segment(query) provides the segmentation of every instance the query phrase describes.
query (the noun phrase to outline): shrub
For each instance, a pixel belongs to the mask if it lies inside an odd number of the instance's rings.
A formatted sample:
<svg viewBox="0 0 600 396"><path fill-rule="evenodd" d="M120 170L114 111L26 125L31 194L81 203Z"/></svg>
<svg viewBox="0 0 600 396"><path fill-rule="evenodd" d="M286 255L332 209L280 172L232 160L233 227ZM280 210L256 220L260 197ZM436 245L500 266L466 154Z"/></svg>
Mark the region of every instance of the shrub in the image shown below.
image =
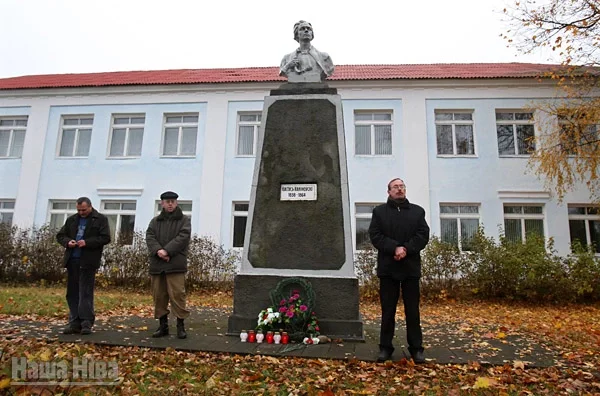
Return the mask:
<svg viewBox="0 0 600 396"><path fill-rule="evenodd" d="M55 232L48 226L37 227L21 230L14 226L12 227L5 224L0 224L0 281L21 283L44 280L51 282L61 281L64 277L63 258L63 248L55 240Z"/></svg>
<svg viewBox="0 0 600 396"><path fill-rule="evenodd" d="M573 300L578 301L589 300L600 301L600 262L596 254L594 247L586 247L577 241L572 246L572 253L564 261L565 266L569 275L568 283L572 285Z"/></svg>
<svg viewBox="0 0 600 396"><path fill-rule="evenodd" d="M64 248L56 242L56 231L47 226L22 230L0 223L0 282L25 283L31 281L63 281L66 277L66 272L63 267ZM132 244L126 245L123 240L107 245L104 250L101 266L96 278L98 286L110 286L134 288L149 288L150 278L148 271L148 253L143 232L135 232L130 239ZM231 289L239 258L234 250L226 250L208 237L193 236L190 243L188 258L188 272L186 278L186 288L191 289L206 288Z"/></svg>
<svg viewBox="0 0 600 396"><path fill-rule="evenodd" d="M447 243L441 241L437 236L433 236L426 247L421 253L422 263L422 294L427 297L436 298L457 297L465 294L462 275L465 268L465 255L460 252L457 246Z"/></svg>
<svg viewBox="0 0 600 396"><path fill-rule="evenodd" d="M377 260L377 251L370 245L366 244L362 246L362 250L357 251L354 258L354 266L360 288L361 297L366 300L375 300L379 298L379 281L376 274Z"/></svg>

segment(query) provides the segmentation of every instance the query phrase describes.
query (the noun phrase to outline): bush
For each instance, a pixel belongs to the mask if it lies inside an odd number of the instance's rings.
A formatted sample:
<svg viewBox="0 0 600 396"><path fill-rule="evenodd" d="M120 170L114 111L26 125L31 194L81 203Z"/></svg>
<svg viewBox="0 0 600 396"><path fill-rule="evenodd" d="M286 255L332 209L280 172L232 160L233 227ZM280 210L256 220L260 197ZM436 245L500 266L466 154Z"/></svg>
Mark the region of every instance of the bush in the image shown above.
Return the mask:
<svg viewBox="0 0 600 396"><path fill-rule="evenodd" d="M578 301L583 301L587 300L600 301L600 262L596 256L595 247L584 247L577 240L572 247L573 253L563 261L569 275L568 283L572 285L573 300Z"/></svg>
<svg viewBox="0 0 600 396"><path fill-rule="evenodd" d="M56 231L47 226L22 230L0 223L0 282L25 283L32 281L48 281L53 282L66 280L66 272L63 266L64 249L56 240ZM136 232L132 237L132 244L124 245L122 240L108 245L104 248L102 262L96 280L98 286L111 286L133 288L148 288L150 284L148 269L149 256L143 232ZM190 243L188 258L188 272L186 278L186 287L190 290L202 288L231 289L239 258L234 250L226 250L208 237L193 236Z"/></svg>
<svg viewBox="0 0 600 396"><path fill-rule="evenodd" d="M457 246L443 242L438 237L433 236L426 247L421 253L422 263L422 294L427 297L434 298L458 297L465 294L464 283L462 275L465 271L465 267L467 263L465 255L461 254Z"/></svg>
<svg viewBox="0 0 600 396"><path fill-rule="evenodd" d="M362 246L362 250L357 251L354 260L354 266L360 288L361 297L366 300L377 300L379 297L379 281L376 274L377 260L377 251L370 245L366 244Z"/></svg>
<svg viewBox="0 0 600 396"><path fill-rule="evenodd" d="M29 229L19 230L16 226L11 227L6 224L0 224L0 280L13 283L23 283L43 280L51 282L61 281L65 277L63 265L63 248L55 240L55 232L46 225L39 228L34 227Z"/></svg>

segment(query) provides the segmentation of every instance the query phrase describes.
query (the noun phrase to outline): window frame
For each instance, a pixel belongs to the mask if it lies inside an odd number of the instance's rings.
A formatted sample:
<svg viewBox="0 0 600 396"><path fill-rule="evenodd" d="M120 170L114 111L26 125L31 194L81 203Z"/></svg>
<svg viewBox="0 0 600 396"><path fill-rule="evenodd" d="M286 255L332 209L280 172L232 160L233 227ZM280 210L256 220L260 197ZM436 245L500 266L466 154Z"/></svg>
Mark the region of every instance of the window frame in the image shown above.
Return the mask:
<svg viewBox="0 0 600 396"><path fill-rule="evenodd" d="M535 115L533 111L505 109L496 109L495 112L496 136L496 140L498 148L498 153L499 157L530 157L536 150L536 145L535 138L537 135L535 125ZM514 154L504 154L500 153L500 145L498 141L498 125L508 125L512 126L514 151ZM533 134L532 151L528 153L519 153L519 147L517 143L519 141L517 127L520 125L531 125L533 128ZM513 114L513 120L498 120L497 115L500 113ZM528 120L516 120L516 114L531 114L531 118Z"/></svg>
<svg viewBox="0 0 600 396"><path fill-rule="evenodd" d="M444 109L435 109L434 116L436 147L436 153L437 157L448 158L474 158L478 157L475 122L475 109L462 109L458 110ZM473 154L457 154L456 125L470 125L472 129ZM452 141L453 153L449 154L439 154L438 135L438 125L450 125L452 130ZM455 114L471 114L471 120L455 120ZM445 114L448 113L452 114L452 120L437 120L437 114Z"/></svg>
<svg viewBox="0 0 600 396"><path fill-rule="evenodd" d="M62 159L75 159L88 158L91 149L94 119L94 114L80 115L69 115L62 115L60 122L58 143L56 157ZM76 131L73 146L71 150L72 155L61 155L61 150L65 129L75 129ZM75 155L80 143L80 129L90 129L90 143L88 147L87 154L83 156L79 155ZM66 125L65 121L74 119L80 120L80 122L76 125ZM91 119L91 124L81 124L82 119Z"/></svg>
<svg viewBox="0 0 600 396"><path fill-rule="evenodd" d="M506 219L516 219L520 220L521 238L521 243L525 243L527 231L525 227L525 220L542 220L542 229L543 233L542 237L545 239L547 234L545 216L546 218L546 209L544 204L540 203L504 203L502 207L503 211L503 218L504 236L508 239L506 235ZM524 213L524 209L521 213L506 213L505 210L506 207L541 207L541 213L539 214Z"/></svg>
<svg viewBox="0 0 600 396"><path fill-rule="evenodd" d="M72 215L77 213L76 203L77 199L76 198L71 200L67 199L53 199L49 200L49 208L47 214L47 225L51 226L52 215L62 215L62 221L53 229L60 229L65 223L67 218ZM66 204L68 208L64 209L54 209L54 204L60 204L58 203ZM69 207L72 203L72 208Z"/></svg>
<svg viewBox="0 0 600 396"><path fill-rule="evenodd" d="M256 157L258 136L260 128L262 124L262 111L238 111L236 119L236 130L235 153L235 157L246 158ZM253 131L252 154L239 154L240 144L240 126L253 126ZM243 116L250 116L255 114L257 117L257 121L242 121L241 118Z"/></svg>
<svg viewBox="0 0 600 396"><path fill-rule="evenodd" d="M16 199L0 199L0 223L4 223L9 224L11 227L13 222L16 202ZM10 214L10 222L5 221L5 214ZM13 206L11 207L6 207L4 206ZM11 205L6 205L9 204Z"/></svg>
<svg viewBox="0 0 600 396"><path fill-rule="evenodd" d="M354 155L360 157L391 157L394 153L393 147L394 139L394 111L391 109L356 109L353 113L354 143ZM374 153L375 147L375 127L381 125L390 125L390 154L378 154ZM356 128L358 126L370 126L370 154L358 154L356 148L357 135ZM375 114L385 114L390 116L390 120L375 120ZM359 114L364 115L371 114L371 120L357 120L356 117Z"/></svg>
<svg viewBox="0 0 600 396"><path fill-rule="evenodd" d="M126 199L122 200L118 199L109 199L107 200L101 200L100 207L101 207L100 212L107 217L115 215L117 216L117 220L115 223L115 228L113 231L111 228L111 239L113 243L120 242L120 231L122 220L123 215L134 215L134 228L133 233L135 233L135 222L137 215L137 200L133 199ZM121 209L107 209L105 204L116 204L116 203L120 204ZM132 210L130 209L122 209L123 204L131 204L135 204L136 208ZM132 243L123 243L124 246L131 246L133 243L133 234L132 237Z"/></svg>
<svg viewBox="0 0 600 396"><path fill-rule="evenodd" d="M591 204L567 204L568 210L572 208L584 208L586 213L584 214L574 214L568 213L568 221L575 220L579 220L584 221L586 236L585 246L592 247L595 242L597 247L595 247L596 253L595 253L598 257L600 254L600 235L597 242L591 241L590 221L596 221L600 222L600 206ZM596 214L591 214L587 213L590 208L596 209L599 212ZM573 240L571 234L571 230L569 228L569 235L570 243L572 246Z"/></svg>
<svg viewBox="0 0 600 396"><path fill-rule="evenodd" d="M11 126L5 125L0 125L0 131L1 132L9 131L9 139L6 153L0 153L0 159L15 159L22 158L27 131L28 123L28 116L0 116L0 124L3 121L12 121L15 123ZM14 150L15 134L22 131L24 135L23 140L23 146L19 155L10 155ZM25 121L25 125L17 125L17 121Z"/></svg>
<svg viewBox="0 0 600 396"><path fill-rule="evenodd" d="M134 159L142 157L143 144L143 140L145 132L146 117L145 113L133 114L126 113L128 114L112 114L111 119L110 132L108 140L107 153L106 155L107 159ZM130 129L138 129L142 128L142 140L139 155L129 155L127 154L130 144ZM111 155L111 148L115 129L126 129L124 145L122 151L123 155ZM115 118L127 118L131 121L132 118L144 118L144 122L141 124L137 123L119 124L115 124Z"/></svg>
<svg viewBox="0 0 600 396"><path fill-rule="evenodd" d="M382 202L355 202L354 207L354 224L353 241L354 251L357 252L365 251L364 249L360 249L357 243L358 235L358 220L371 220L372 216L372 212L374 208L384 203ZM370 212L359 212L357 207L371 208Z"/></svg>
<svg viewBox="0 0 600 396"><path fill-rule="evenodd" d="M198 137L200 121L200 112L182 112L180 113L164 113L163 117L162 134L161 138L160 155L161 158L196 158L198 150ZM192 127L193 125L196 129L195 140L195 147L194 154L181 154L183 137L183 128ZM178 127L178 131L177 154L165 154L165 145L166 129ZM182 117L182 121L177 123L168 123L167 119L171 117ZM197 121L194 123L187 123L183 121L183 117L198 117Z"/></svg>
<svg viewBox="0 0 600 396"><path fill-rule="evenodd" d="M557 116L558 127L560 130L560 145L564 146L563 140L567 140L561 136L567 133L565 127L569 125L580 126L580 121L577 121L577 115L573 116L569 111L565 111L565 112ZM597 141L600 140L600 124L598 123L590 122L586 124L586 128L594 127L594 134L596 141L594 142L597 147L600 143ZM566 151L566 154L570 157L576 157L577 153L572 149L568 149L562 146L561 150ZM573 147L581 146L581 140L585 137L580 135L580 142L573 144L573 137L571 136L568 143ZM574 119L576 121L571 121Z"/></svg>
<svg viewBox="0 0 600 396"><path fill-rule="evenodd" d="M451 244L451 243L443 240L443 235L441 235L442 223L442 219L456 220L457 234L457 246L460 252L467 252L471 250L463 250L463 242L461 222L462 219L476 219L478 222L478 229L481 225L481 203L476 203L472 202L466 203L458 203L454 202L450 203L446 202L441 202L439 205L440 229L440 241ZM460 213L460 207L468 207L477 207L477 213ZM449 207L458 207L458 213L442 213L442 206Z"/></svg>
<svg viewBox="0 0 600 396"><path fill-rule="evenodd" d="M243 250L243 242L241 246L234 246L235 232L235 217L246 217L246 227L244 227L244 241L245 239L245 234L247 226L247 222L249 214L249 201L233 201L231 206L232 210L231 225L231 246L233 250ZM240 210L236 210L236 205L248 205L248 209L246 211Z"/></svg>

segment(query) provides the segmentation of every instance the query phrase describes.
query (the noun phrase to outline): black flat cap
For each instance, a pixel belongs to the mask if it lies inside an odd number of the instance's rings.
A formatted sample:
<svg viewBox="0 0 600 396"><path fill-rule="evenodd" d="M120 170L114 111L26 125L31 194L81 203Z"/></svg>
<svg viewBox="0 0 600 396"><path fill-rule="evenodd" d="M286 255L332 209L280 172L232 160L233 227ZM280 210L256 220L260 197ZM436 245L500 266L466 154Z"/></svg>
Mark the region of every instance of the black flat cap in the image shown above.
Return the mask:
<svg viewBox="0 0 600 396"><path fill-rule="evenodd" d="M163 193L162 193L160 197L161 200L176 199L178 198L178 194L172 191L167 191Z"/></svg>

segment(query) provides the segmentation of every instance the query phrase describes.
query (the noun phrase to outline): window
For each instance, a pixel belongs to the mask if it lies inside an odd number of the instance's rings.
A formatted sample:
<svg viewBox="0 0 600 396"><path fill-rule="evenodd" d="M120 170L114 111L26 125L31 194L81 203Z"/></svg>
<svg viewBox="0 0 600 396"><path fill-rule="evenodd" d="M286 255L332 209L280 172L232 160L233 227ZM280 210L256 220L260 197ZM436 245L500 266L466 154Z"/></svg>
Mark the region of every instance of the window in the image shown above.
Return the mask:
<svg viewBox="0 0 600 396"><path fill-rule="evenodd" d="M528 155L535 150L534 134L533 113L529 112L504 112L496 111L496 125L499 155Z"/></svg>
<svg viewBox="0 0 600 396"><path fill-rule="evenodd" d="M111 239L119 244L126 245L131 245L133 241L133 237L135 226L135 221L136 201L123 201L119 202L115 201L102 201L102 208L101 212L108 218L111 234Z"/></svg>
<svg viewBox="0 0 600 396"><path fill-rule="evenodd" d="M196 156L196 147L199 117L198 114L171 115L167 114L165 117L164 135L162 156Z"/></svg>
<svg viewBox="0 0 600 396"><path fill-rule="evenodd" d="M473 124L473 112L435 112L435 119L436 127L437 153L440 155L464 155L475 156L475 150Z"/></svg>
<svg viewBox="0 0 600 396"><path fill-rule="evenodd" d="M560 139L560 144L565 152L570 155L584 155L589 154L596 155L599 148L598 144L600 136L600 128L591 120L589 120L585 114L581 115L575 114L573 115L560 115L558 118L561 132Z"/></svg>
<svg viewBox="0 0 600 396"><path fill-rule="evenodd" d="M479 205L457 204L440 204L440 214L441 236L442 241L456 246L462 251L470 251L472 239L477 232L479 227Z"/></svg>
<svg viewBox="0 0 600 396"><path fill-rule="evenodd" d="M255 156L255 146L261 122L262 113L238 113L238 120L237 141L236 156Z"/></svg>
<svg viewBox="0 0 600 396"><path fill-rule="evenodd" d="M543 206L539 205L514 205L504 204L504 220L505 236L508 241L515 242L525 242L527 234L534 233L544 237L544 223Z"/></svg>
<svg viewBox="0 0 600 396"><path fill-rule="evenodd" d="M232 248L243 248L249 207L249 204L246 202L233 202L233 239Z"/></svg>
<svg viewBox="0 0 600 396"><path fill-rule="evenodd" d="M93 116L87 116L85 117L63 117L61 129L59 156L62 157L87 157L89 153L93 120Z"/></svg>
<svg viewBox="0 0 600 396"><path fill-rule="evenodd" d="M76 199L71 201L50 201L49 221L51 229L60 229L64 224L66 220L69 216L77 213L76 204Z"/></svg>
<svg viewBox="0 0 600 396"><path fill-rule="evenodd" d="M355 135L355 155L392 155L392 113L388 111L368 112L358 111L354 113Z"/></svg>
<svg viewBox="0 0 600 396"><path fill-rule="evenodd" d="M13 215L14 212L15 200L0 200L0 223L9 224L7 225L12 225Z"/></svg>
<svg viewBox="0 0 600 396"><path fill-rule="evenodd" d="M192 215L192 201L179 201L178 199L178 206L182 211L184 215L191 217ZM162 210L161 201L156 201L156 206L155 215L159 215Z"/></svg>
<svg viewBox="0 0 600 396"><path fill-rule="evenodd" d="M379 203L369 204L358 204L358 202L355 206L355 224L356 222L355 238L356 250L362 250L366 247L370 247L371 243L368 231L370 224L373 210L376 206L380 205Z"/></svg>
<svg viewBox="0 0 600 396"><path fill-rule="evenodd" d="M583 246L593 246L596 253L600 253L600 208L596 206L589 206L569 205L568 209L569 227L571 244L578 240Z"/></svg>
<svg viewBox="0 0 600 396"><path fill-rule="evenodd" d="M144 130L145 119L144 115L125 116L121 115L114 115L112 121L110 142L109 145L109 157L140 157L141 155Z"/></svg>
<svg viewBox="0 0 600 396"><path fill-rule="evenodd" d="M22 155L28 118L26 117L13 117L11 118L0 118L0 158L20 158Z"/></svg>

